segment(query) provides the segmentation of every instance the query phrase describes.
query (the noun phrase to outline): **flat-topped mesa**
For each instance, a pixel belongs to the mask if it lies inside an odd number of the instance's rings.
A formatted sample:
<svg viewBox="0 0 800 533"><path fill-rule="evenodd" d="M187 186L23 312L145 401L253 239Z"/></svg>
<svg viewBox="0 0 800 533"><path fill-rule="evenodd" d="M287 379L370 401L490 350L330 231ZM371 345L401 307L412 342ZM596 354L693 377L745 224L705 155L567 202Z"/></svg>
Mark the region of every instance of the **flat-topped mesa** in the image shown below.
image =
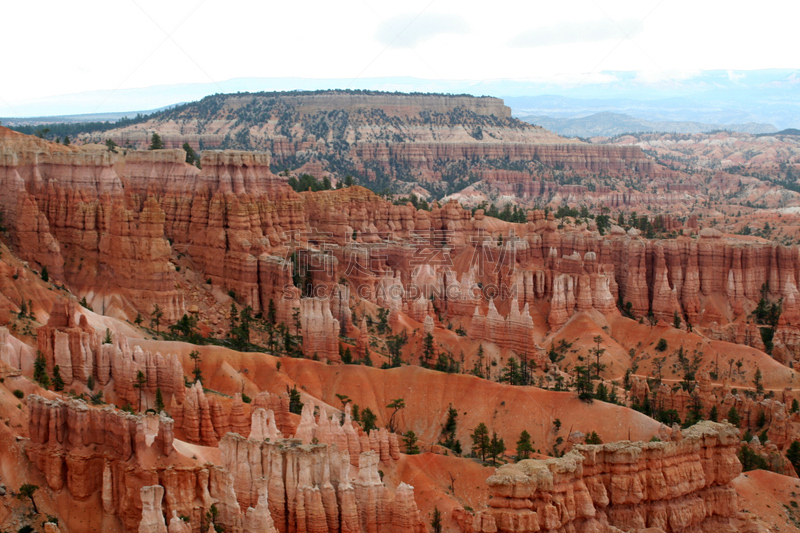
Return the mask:
<svg viewBox="0 0 800 533"><path fill-rule="evenodd" d="M325 94L316 94L282 95L281 99L287 103L295 105L298 112L305 114L343 110L349 112L379 110L389 116L418 116L421 112L446 113L461 108L478 115L511 118L511 109L505 105L502 99L491 97L476 97L465 95L413 94L343 94L332 92ZM254 97L245 95L238 97L234 95L229 98L228 102L231 106L239 100L243 105Z"/></svg>
<svg viewBox="0 0 800 533"><path fill-rule="evenodd" d="M248 106L257 108L263 105L283 109L288 108L300 115L313 115L334 112L339 112L356 115L349 120L356 120L358 115L372 117L374 112L380 112L382 116L406 118L411 117L419 117L421 113L440 114L462 111L484 117L511 118L511 109L505 105L503 99L486 96L476 97L471 95L376 93L349 93L342 91L313 92L244 93L216 95L208 99L216 99L220 106L220 114L234 113L243 107ZM149 142L150 137L144 132L130 128L123 131L125 136L120 138L134 142ZM191 105L184 110L177 112L178 116L189 119L196 118L197 109ZM215 138L213 134L180 134L187 139L208 138ZM170 131L161 135L166 142L178 135Z"/></svg>
<svg viewBox="0 0 800 533"><path fill-rule="evenodd" d="M485 532L518 533L541 531L591 531L601 533L616 531L641 531L647 528L659 528L664 531L695 531L712 532L733 530L732 521L738 513L737 495L730 483L742 470L736 454L739 444L738 429L727 423L702 422L684 431L681 440L666 442L618 442L600 445L578 445L564 457L545 460L525 460L516 464L502 466L487 481L491 497L488 509L473 515L460 511L454 515L465 533Z"/></svg>

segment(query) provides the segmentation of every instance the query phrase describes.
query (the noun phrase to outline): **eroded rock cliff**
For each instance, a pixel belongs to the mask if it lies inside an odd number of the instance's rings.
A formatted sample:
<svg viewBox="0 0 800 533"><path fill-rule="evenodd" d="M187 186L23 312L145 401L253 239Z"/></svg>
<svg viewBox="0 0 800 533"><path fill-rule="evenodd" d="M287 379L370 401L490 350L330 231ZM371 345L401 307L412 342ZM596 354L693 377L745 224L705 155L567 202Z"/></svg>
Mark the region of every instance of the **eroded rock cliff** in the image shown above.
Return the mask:
<svg viewBox="0 0 800 533"><path fill-rule="evenodd" d="M736 531L731 522L738 512L737 495L730 483L742 470L736 455L739 431L729 425L704 422L684 431L681 439L668 442L635 443L623 442L600 445L580 445L562 458L543 460L527 460L501 467L487 481L491 496L488 509L473 515L460 510L455 514L464 533L487 532L579 531L583 532L644 531L648 528L663 531Z"/></svg>
<svg viewBox="0 0 800 533"><path fill-rule="evenodd" d="M300 533L349 531L353 532L389 529L403 533L422 533L426 529L413 500L413 488L401 484L394 495L381 480L377 467L384 449L360 453L355 477L351 477L350 450L335 442L328 444L303 444L301 440L280 439L271 417L266 430L273 438L257 434L248 439L230 432L219 441L220 464L204 463L184 456L174 448L173 419L157 415L130 415L110 407L95 409L78 400L48 400L32 394L27 400L30 410L30 441L25 449L28 457L45 476L50 490L65 493L75 501L100 500L104 514L118 517L127 531L200 531L212 506L215 523L234 533L260 533L271 531ZM386 443L387 461L397 449ZM168 529L165 515L171 517Z"/></svg>

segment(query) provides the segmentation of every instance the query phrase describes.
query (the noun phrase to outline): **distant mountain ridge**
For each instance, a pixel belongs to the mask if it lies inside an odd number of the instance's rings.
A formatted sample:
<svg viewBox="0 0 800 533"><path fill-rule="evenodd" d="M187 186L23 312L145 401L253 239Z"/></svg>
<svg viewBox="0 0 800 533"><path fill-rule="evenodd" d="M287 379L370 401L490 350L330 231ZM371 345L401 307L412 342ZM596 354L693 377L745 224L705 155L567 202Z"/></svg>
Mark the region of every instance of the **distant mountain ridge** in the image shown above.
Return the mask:
<svg viewBox="0 0 800 533"><path fill-rule="evenodd" d="M778 128L771 124L765 124L750 122L742 124L713 124L691 121L648 120L621 113L607 112L602 112L576 118L555 117L539 115L518 115L518 119L540 126L557 134L569 137L593 137L600 136L609 137L626 133L648 133L652 132L675 133L704 133L720 130L725 130L753 134L768 134L778 132Z"/></svg>
<svg viewBox="0 0 800 533"><path fill-rule="evenodd" d="M306 90L348 89L481 95L501 97L517 116L524 115L575 118L605 111L624 113L651 121L688 121L721 125L755 123L772 124L781 129L800 125L800 100L797 96L800 85L800 69L784 69L743 70L706 70L681 79L651 79L634 71L602 71L592 78L580 81L567 79L505 79L467 80L426 79L409 77L341 78L312 79L308 78L235 78L214 83L187 83L115 90L107 89L9 103L13 109L0 100L0 116L34 117L103 113L155 109L196 100L217 93Z"/></svg>
<svg viewBox="0 0 800 533"><path fill-rule="evenodd" d="M172 108L183 103L180 103L149 110L96 113L90 113L70 115L58 115L31 117L0 117L0 123L5 126L9 127L24 126L33 126L55 124L81 124L105 122L114 123L122 119L128 119L136 117L138 115L149 115Z"/></svg>
<svg viewBox="0 0 800 533"><path fill-rule="evenodd" d="M437 200L460 192L478 203L503 198L528 202L543 195L576 194L590 190L586 187L575 188L576 183L589 176L602 175L604 180L598 191L603 195L630 177L657 179L674 175L674 171L656 162L636 146L602 146L568 139L513 117L510 108L499 98L462 95L339 90L318 91L216 94L152 114L123 119L116 123L54 124L44 126L18 126L17 130L28 130L52 141L69 133L73 145L115 143L124 152L147 148L157 132L165 149L179 149L187 144L195 151L238 150L269 152L269 167L275 175L287 170L298 175L307 174L333 183L349 177L374 191L389 194L416 194ZM231 176L241 186L246 175Z"/></svg>
<svg viewBox="0 0 800 533"><path fill-rule="evenodd" d="M788 128L783 130L775 132L774 131L774 135L783 135L796 136L800 136L800 129L794 128ZM761 135L769 135L769 133L765 133L763 134L758 134Z"/></svg>

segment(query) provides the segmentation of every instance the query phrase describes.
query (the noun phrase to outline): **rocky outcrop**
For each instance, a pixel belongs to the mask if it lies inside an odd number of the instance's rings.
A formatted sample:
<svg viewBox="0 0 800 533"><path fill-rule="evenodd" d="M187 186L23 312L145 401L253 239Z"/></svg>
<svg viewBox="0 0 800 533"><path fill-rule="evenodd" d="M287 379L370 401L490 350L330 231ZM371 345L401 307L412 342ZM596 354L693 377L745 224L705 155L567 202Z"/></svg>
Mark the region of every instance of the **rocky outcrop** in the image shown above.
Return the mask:
<svg viewBox="0 0 800 533"><path fill-rule="evenodd" d="M526 355L536 349L533 337L534 327L527 303L520 312L518 299L514 297L511 301L509 316L504 319L498 312L493 301L489 302L488 311L485 316L481 315L477 306L473 315L469 335L474 338L484 340L495 343L499 346L513 350L518 354Z"/></svg>
<svg viewBox="0 0 800 533"><path fill-rule="evenodd" d="M32 394L27 399L30 411L30 441L25 448L28 458L44 475L51 490L64 492L76 501L99 498L104 513L119 517L127 531L160 531L174 533L198 530L201 519L213 504L218 512L214 522L232 532L257 533L274 531L304 533L337 531L346 526L352 531L366 531L383 527L418 533L425 529L414 501L412 487L401 486L394 497L380 479L377 465L384 454L388 459L397 452L397 442L380 436L378 450L360 454L358 479L350 479L350 452L342 442L303 445L300 440L283 440L277 435L273 417L266 415L266 427L255 426L255 430L276 436L275 440L258 433L251 440L230 432L221 439L222 465L198 464L179 454L173 446L173 424L171 419L156 415L134 416L110 407L95 409L78 400L48 400ZM329 424L322 421L320 435L328 441L341 431L325 431ZM264 410L259 406L254 412L254 418L260 419ZM168 528L164 515L171 517Z"/></svg>
<svg viewBox="0 0 800 533"><path fill-rule="evenodd" d="M340 362L338 347L338 338L340 327L339 321L332 315L329 301L315 298L306 298L301 300L300 314L302 326L303 342L303 352L307 357L325 361Z"/></svg>
<svg viewBox="0 0 800 533"><path fill-rule="evenodd" d="M38 348L47 361L47 369L52 374L54 367L59 365L59 372L67 386L75 380L86 383L89 377L95 375L96 355L99 351L100 339L94 329L89 326L85 317L78 312L79 307L75 301L64 298L55 301L47 324L37 329Z"/></svg>
<svg viewBox="0 0 800 533"><path fill-rule="evenodd" d="M125 187L116 170L121 159L120 155L104 150L84 150L36 141L4 129L0 138L4 151L12 149L14 156L3 160L1 174L5 176L13 193L5 200L9 207L13 205L18 217L14 238L18 239L20 256L48 267L51 276L65 280L87 297L91 305L109 314L125 317L134 309L152 309L154 302L160 305L166 320L175 320L184 312L182 296L175 290L175 268L169 261L170 246L164 233L165 215L155 198L142 198L135 204L125 198ZM38 246L30 246L34 242L42 243Z"/></svg>
<svg viewBox="0 0 800 533"><path fill-rule="evenodd" d="M738 513L737 495L729 483L742 471L737 457L738 431L730 425L702 422L684 431L679 441L640 443L621 442L596 446L580 445L562 458L543 460L526 460L499 468L487 481L490 492L489 508L474 515L461 511L454 514L464 532L598 531L641 531L651 527L666 531L716 531L733 530L732 520Z"/></svg>
<svg viewBox="0 0 800 533"><path fill-rule="evenodd" d="M562 185L555 181L542 180L542 174L533 170L525 171L516 171L501 169L491 169L474 172L481 178L486 191L502 196L512 196L523 203L552 199L572 205L577 204L591 203L621 208L643 205L685 205L692 202L698 193L697 187L690 183L676 184L670 180L668 190L655 194L630 188L622 188L600 185ZM680 230L682 226L670 215L662 215L656 218L658 225L666 231ZM609 168L625 169L625 165L613 164L617 162L607 161ZM612 157L621 157L626 158L631 156L612 152L607 154ZM579 170L583 166L573 166L571 170ZM626 171L630 172L634 169L629 167ZM591 158L595 155L586 155Z"/></svg>
<svg viewBox="0 0 800 533"><path fill-rule="evenodd" d="M791 406L794 396L791 390L784 391L784 395L781 399L765 398L763 394L752 396L733 390L727 380L720 386L713 386L708 371L699 371L694 389L687 391L681 388L674 390L665 383L651 389L646 379L636 376L631 377L630 403L641 406L648 402L658 411L674 411L683 420L693 415L693 410L699 409L700 416L705 419L710 418L713 410L719 419L727 418L733 408L739 417L738 428L756 433L766 432L769 443L785 450L798 433L797 418L791 411Z"/></svg>
<svg viewBox="0 0 800 533"><path fill-rule="evenodd" d="M132 349L124 335L112 336L111 342L101 342L102 335L89 325L87 319L75 301L63 298L54 302L48 323L37 330L38 348L45 358L48 372L52 375L55 366L59 366L59 372L67 387L75 381L87 385L91 376L103 387L113 381L116 394L123 403L138 405L140 396L154 398L155 392L159 389L165 402L170 402L172 396L182 403L185 393L182 363L175 354L164 355L144 350L137 346ZM146 384L143 390L136 391L134 384L140 370L144 375Z"/></svg>
<svg viewBox="0 0 800 533"><path fill-rule="evenodd" d="M178 409L180 413L182 435L189 442L201 444L205 446L214 446L218 443L219 437L216 432L212 419L211 405L203 390L202 383L198 381L189 389L184 402ZM218 425L225 425L224 422Z"/></svg>
<svg viewBox="0 0 800 533"><path fill-rule="evenodd" d="M162 501L164 493L164 488L159 485L143 487L139 490L142 503L142 518L138 528L139 533L168 533L162 509Z"/></svg>
<svg viewBox="0 0 800 533"><path fill-rule="evenodd" d="M49 221L37 204L37 200L26 185L34 177L34 165L42 154L47 154L52 150L71 153L70 149L62 146L55 147L43 140L23 135L4 128L0 128L0 186L4 192L0 201L5 221L10 230L12 246L23 251L22 256L48 268L50 275L57 279L64 279L64 261L60 244L54 236Z"/></svg>
<svg viewBox="0 0 800 533"><path fill-rule="evenodd" d="M27 400L30 414L30 441L26 447L27 456L44 475L50 489L57 491L66 490L72 499L83 501L95 495L101 495L104 512L119 516L131 531L138 526L144 506L154 507L157 499L160 514L161 498L151 491L147 492L147 499L143 500L140 494L142 488L158 484L158 473L141 467L161 457L168 461L178 459L173 444L173 423L171 419L157 415L131 415L107 406L101 409L92 408L78 400L48 400L32 394Z"/></svg>
<svg viewBox="0 0 800 533"><path fill-rule="evenodd" d="M19 355L10 342L8 329L4 327L0 327L0 375L4 378L20 374L21 363Z"/></svg>
<svg viewBox="0 0 800 533"><path fill-rule="evenodd" d="M227 408L219 399L214 399L206 395L201 384L197 382L189 389L182 403L174 402L169 411L175 418L175 428L180 438L192 443L213 446L229 432L274 440L285 435L294 435L297 429L296 424L289 413L289 400L286 394L279 395L266 392L259 393L246 408L240 393L236 393Z"/></svg>
<svg viewBox="0 0 800 533"><path fill-rule="evenodd" d="M413 499L413 488L402 484L393 498L378 474L379 455L374 452L361 453L357 479L351 480L349 476L350 464L348 450L340 450L336 447L316 444L301 444L301 440L260 441L229 434L220 441L224 467L233 473L236 495L240 508L249 508L247 516L264 516L265 503L279 532L333 532L341 530L362 531L386 527L394 530L421 533L425 528Z"/></svg>

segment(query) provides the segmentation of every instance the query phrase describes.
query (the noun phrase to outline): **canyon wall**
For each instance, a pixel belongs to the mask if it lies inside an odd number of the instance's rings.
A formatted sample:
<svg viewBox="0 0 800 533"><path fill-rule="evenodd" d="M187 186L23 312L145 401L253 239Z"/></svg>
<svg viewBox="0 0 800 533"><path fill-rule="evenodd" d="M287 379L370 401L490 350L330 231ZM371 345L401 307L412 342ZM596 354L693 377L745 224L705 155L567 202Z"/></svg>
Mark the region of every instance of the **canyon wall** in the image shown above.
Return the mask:
<svg viewBox="0 0 800 533"><path fill-rule="evenodd" d="M80 312L80 306L72 300L61 298L55 301L47 323L36 330L38 350L45 359L47 372L51 375L57 365L65 386L70 386L74 381L87 385L91 377L102 389L111 382L116 394L116 400L123 404L138 405L147 392L152 396L159 389L167 405L173 397L181 403L186 395L184 384L184 371L177 355L169 353L165 356L158 352L143 351L139 346L131 348L125 336L108 334L112 339L103 338L89 325L85 314ZM139 371L143 374L147 386L137 390L137 379Z"/></svg>
<svg viewBox="0 0 800 533"><path fill-rule="evenodd" d="M800 312L797 308L800 259L796 248L726 237L713 229L679 228L673 219L670 228L687 234L665 240L649 240L615 226L603 237L589 224L564 226L540 211L529 211L527 224L509 224L463 209L455 200L427 211L389 203L361 187L297 194L286 185L286 177L271 174L269 154L231 151L203 153L202 170L184 163L182 150L117 153L65 147L5 131L0 176L11 192L2 203L15 217L11 224L12 241L44 244L17 248L25 259L47 267L55 279L64 279L99 312L127 319L150 314L158 304L165 324L172 324L187 311L185 282L174 263L185 255L201 278L228 292L256 314L274 306L276 318L297 335L295 313L300 311L303 354L325 361L338 361L337 333L348 327L345 309L362 298L423 322L425 315L461 317L471 323L472 336L518 351L529 345L535 316L543 315L554 332L576 313L593 309L608 315L619 307L637 318L651 315L670 324L677 313L682 322L715 338L764 348L757 325L748 317L761 297L782 302L783 313L775 332L775 356L789 366L795 359L800 341ZM418 309L421 295L435 298L432 309ZM631 151L629 170L643 168L637 154ZM342 278L348 281L348 303L341 301ZM48 354L56 338L42 344ZM448 156L431 148L434 159ZM400 288L387 298L386 288Z"/></svg>
<svg viewBox="0 0 800 533"><path fill-rule="evenodd" d="M71 498L81 502L92 498L101 500L103 513L118 516L128 531L134 531L138 526L141 516L140 487L157 484L160 474L173 483L186 483L189 478L196 478L196 473L168 466L164 463L178 462L173 445L173 420L159 415L130 415L110 407L100 409L92 408L77 400L48 400L32 394L27 400L30 413L29 429L30 441L25 448L28 458L44 475L51 490L59 492L65 490ZM159 470L141 466L153 462L153 458L163 458Z"/></svg>
<svg viewBox="0 0 800 533"><path fill-rule="evenodd" d="M544 460L525 460L515 464L502 466L487 481L490 493L489 508L472 514L458 509L454 514L464 533L520 533L540 531L592 531L597 532L658 530L667 532L688 531L736 531L731 522L738 512L737 494L729 483L742 471L736 455L739 443L738 430L729 425L703 422L674 435L674 440L667 442L621 442L599 445L579 445L564 457Z"/></svg>
<svg viewBox="0 0 800 533"><path fill-rule="evenodd" d="M750 396L732 389L726 378L721 386L714 387L708 372L700 371L697 375L697 385L692 392L663 383L650 387L647 380L637 376L632 376L630 395L631 401L638 407L648 404L657 412L674 410L682 420L686 420L692 411L699 408L699 413L703 419L710 419L713 409L718 419L727 419L733 408L739 417L738 427L756 434L765 431L770 444L780 449L784 449L800 436L800 413L790 411L794 395L791 388L784 389L783 394L772 398L765 397L763 393Z"/></svg>
<svg viewBox="0 0 800 533"><path fill-rule="evenodd" d="M266 424L247 438L229 432L219 442L220 464L198 462L179 453L174 446L173 420L162 415L130 415L111 407L93 408L78 400L48 400L32 394L27 400L30 410L30 440L25 449L32 463L45 475L49 488L76 501L98 500L103 510L93 518L99 525L103 514L118 517L125 531L199 531L212 504L217 512L214 522L232 533L252 533L276 530L282 533L353 533L390 530L399 533L424 533L425 527L413 499L413 488L402 483L393 493L383 484L377 468L384 451L358 453L358 461L351 477L351 451L344 446L280 439L272 412L262 414ZM321 420L318 428L308 428L324 442L326 424ZM300 424L315 424L308 410ZM253 416L261 417L263 408ZM189 520L182 525L181 516Z"/></svg>
<svg viewBox="0 0 800 533"><path fill-rule="evenodd" d="M697 186L691 183L677 182L669 169L653 166L645 155L634 152L624 153L607 153L604 158L602 154L589 154L580 146L571 146L567 151L575 152L570 157L579 160L570 165L572 170L579 170L598 166L603 174L616 173L624 174L634 171L645 171L647 175L659 176L655 181L663 181L657 192L636 189L629 186L623 188L595 184L587 185L571 184L567 185L545 179L546 173L541 172L508 170L502 169L480 170L473 173L480 178L488 193L517 198L523 203L542 203L548 200L553 204L579 205L589 203L615 208L692 204L701 192ZM549 158L552 165L559 160L553 153ZM463 192L455 196L468 198L467 192ZM584 154L585 161L581 160L581 150ZM465 191L475 190L474 185ZM611 160L618 161L612 165Z"/></svg>
<svg viewBox="0 0 800 533"><path fill-rule="evenodd" d="M413 171L421 171L427 182L435 177L434 171L444 162L467 161L477 159L499 160L511 162L536 162L548 167L557 167L583 175L594 173L614 176L629 175L655 177L674 176L673 172L650 159L637 147L607 146L572 143L547 144L494 142L490 143L415 142L411 143L372 143L362 142L351 147L351 158L362 163L379 163L383 170L389 172L392 166L402 165Z"/></svg>

